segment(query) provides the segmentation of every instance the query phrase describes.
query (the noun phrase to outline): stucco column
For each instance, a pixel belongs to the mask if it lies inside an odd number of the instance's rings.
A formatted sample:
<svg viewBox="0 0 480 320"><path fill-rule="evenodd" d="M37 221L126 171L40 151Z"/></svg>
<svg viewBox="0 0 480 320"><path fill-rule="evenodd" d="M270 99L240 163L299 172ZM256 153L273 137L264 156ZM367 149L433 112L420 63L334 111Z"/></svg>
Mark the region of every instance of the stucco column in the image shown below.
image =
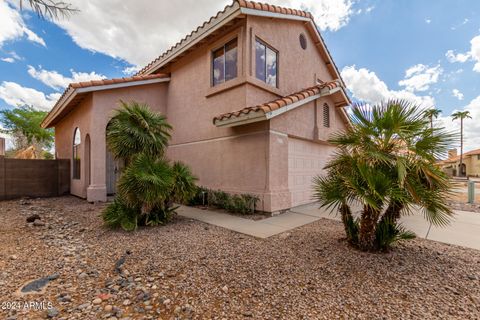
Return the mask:
<svg viewBox="0 0 480 320"><path fill-rule="evenodd" d="M107 201L106 174L106 151L105 130L105 126L102 121L96 121L92 118L91 135L91 161L90 165L91 177L91 181L90 185L87 189L87 201L92 202L98 201L103 202Z"/></svg>
<svg viewBox="0 0 480 320"><path fill-rule="evenodd" d="M268 165L267 169L268 179L267 177L268 185L265 191L264 200L264 210L270 212L275 212L287 209L291 207L291 194L288 185L288 136L283 133L272 131L270 131L268 137Z"/></svg>

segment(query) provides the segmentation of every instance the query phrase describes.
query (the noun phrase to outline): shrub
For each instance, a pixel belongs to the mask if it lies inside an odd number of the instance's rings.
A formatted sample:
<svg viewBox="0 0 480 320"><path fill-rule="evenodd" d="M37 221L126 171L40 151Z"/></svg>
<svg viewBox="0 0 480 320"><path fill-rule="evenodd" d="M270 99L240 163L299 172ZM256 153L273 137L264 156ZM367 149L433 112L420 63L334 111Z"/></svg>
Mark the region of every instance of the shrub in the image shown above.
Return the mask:
<svg viewBox="0 0 480 320"><path fill-rule="evenodd" d="M107 127L107 145L116 158L123 159L127 164L117 184L118 192L113 203L106 208L102 216L107 225L115 227L119 226L128 231L134 230L139 226L151 226L165 224L170 220L175 211L174 202L187 202L195 193L196 188L195 183L197 179L186 165L179 162L170 163L163 155L170 136L171 127L164 116L150 111L148 106L136 103L126 104L122 102L123 107L112 119Z"/></svg>
<svg viewBox="0 0 480 320"><path fill-rule="evenodd" d="M249 214L253 214L255 211L256 204L259 200L258 196L247 194L229 194L223 191L219 190L211 190L207 188L203 187L197 187L195 193L191 199L188 204L193 206L198 205L203 205L204 203L203 201L205 197L205 204L214 207L220 208L232 213Z"/></svg>

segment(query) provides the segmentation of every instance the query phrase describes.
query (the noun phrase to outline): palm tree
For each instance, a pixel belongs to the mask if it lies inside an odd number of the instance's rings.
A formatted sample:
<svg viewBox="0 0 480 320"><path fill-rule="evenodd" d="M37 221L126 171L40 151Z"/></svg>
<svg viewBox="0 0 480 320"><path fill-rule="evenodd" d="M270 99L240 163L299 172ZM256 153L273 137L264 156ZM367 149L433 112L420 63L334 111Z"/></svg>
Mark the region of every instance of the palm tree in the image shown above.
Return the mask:
<svg viewBox="0 0 480 320"><path fill-rule="evenodd" d="M442 111L442 110L434 108L432 108L425 111L424 110L424 115L429 119L430 123L430 128L433 128L433 118L438 118L438 117Z"/></svg>
<svg viewBox="0 0 480 320"><path fill-rule="evenodd" d="M460 156L459 173L462 177L464 173L463 170L463 123L464 119L470 118L471 119L472 118L469 111L457 111L451 115L452 117L452 121L454 121L458 119L460 119L460 126L461 124L460 133L460 144L461 142L460 149Z"/></svg>
<svg viewBox="0 0 480 320"><path fill-rule="evenodd" d="M412 233L406 231L397 223L403 213L407 213L417 206L422 209L427 220L438 226L447 225L452 214L446 199L450 188L450 179L435 163L436 159L447 151L454 137L440 128L428 128L428 120L418 107L405 101L387 101L376 106L356 105L352 107L351 118L352 126L345 131L333 135L328 141L338 148L333 159L326 165L327 175L314 178L315 198L319 200L323 207L339 210L345 229L348 242L361 250L370 251L387 249L392 242L400 239L412 237ZM361 208L359 218L354 217L352 206Z"/></svg>
<svg viewBox="0 0 480 320"><path fill-rule="evenodd" d="M172 203L177 202L183 203L189 200L195 193L197 179L186 165L176 162L172 165L164 156L172 128L168 123L165 116L151 111L147 105L134 102L129 103L121 102L122 107L109 122L106 135L108 147L114 156L125 161L126 166L118 182L118 192L113 203L106 208L103 214L104 221L110 226L120 226L126 230L134 230L139 225L154 225L166 223L175 209Z"/></svg>
<svg viewBox="0 0 480 320"><path fill-rule="evenodd" d="M172 129L171 125L167 122L165 116L151 111L147 105L135 102L127 103L120 101L121 107L110 121L107 127L106 136L108 146L115 158L122 159L128 163L136 154L143 153L155 157L163 155L171 136L170 133Z"/></svg>

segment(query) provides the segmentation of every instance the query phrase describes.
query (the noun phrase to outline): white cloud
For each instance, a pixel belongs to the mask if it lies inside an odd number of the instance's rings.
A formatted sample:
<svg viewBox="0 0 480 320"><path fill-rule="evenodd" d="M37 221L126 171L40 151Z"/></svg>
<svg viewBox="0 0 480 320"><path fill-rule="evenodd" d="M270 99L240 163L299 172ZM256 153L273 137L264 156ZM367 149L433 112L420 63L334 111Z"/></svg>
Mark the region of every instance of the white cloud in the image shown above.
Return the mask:
<svg viewBox="0 0 480 320"><path fill-rule="evenodd" d="M406 99L423 106L424 107L430 107L434 105L434 98L430 96L417 96L412 92L405 90L390 90L386 84L381 80L378 77L374 72L364 68L357 69L355 65L344 67L341 72L341 75L345 82L347 87L356 99L370 103L378 103L385 100L392 99Z"/></svg>
<svg viewBox="0 0 480 320"><path fill-rule="evenodd" d="M480 135L477 133L480 132L480 96L477 96L468 104L459 110L453 111L469 111L472 119L465 119L463 123L464 127L464 152L467 151L480 148ZM460 120L452 121L451 117L447 115L443 115L437 119L441 126L445 127L454 132L460 132ZM460 144L458 141L458 147Z"/></svg>
<svg viewBox="0 0 480 320"><path fill-rule="evenodd" d="M28 73L34 78L40 81L50 87L57 90L67 87L70 83L74 82L78 82L94 80L105 79L105 76L94 72L87 73L83 72L75 72L74 70L70 70L71 74L71 77L66 77L54 70L49 71L44 69L40 66L38 70L32 66L28 66Z"/></svg>
<svg viewBox="0 0 480 320"><path fill-rule="evenodd" d="M7 57L5 58L1 58L2 61L9 63L14 63L15 61L15 59L11 57Z"/></svg>
<svg viewBox="0 0 480 320"><path fill-rule="evenodd" d="M462 93L457 89L453 89L452 91L452 95L458 99L459 100L463 100L464 98L464 94Z"/></svg>
<svg viewBox="0 0 480 320"><path fill-rule="evenodd" d="M433 21L432 20L428 18L424 20L426 21L425 22L428 24L429 24Z"/></svg>
<svg viewBox="0 0 480 320"><path fill-rule="evenodd" d="M448 61L452 63L458 62L463 63L467 61L470 57L469 53L465 53L465 54L460 53L456 54L453 50L448 50L445 55L446 56Z"/></svg>
<svg viewBox="0 0 480 320"><path fill-rule="evenodd" d="M25 23L19 12L8 4L7 1L0 1L0 48L4 42L11 40L15 40L26 36L28 40L39 44L46 47L44 40L28 28Z"/></svg>
<svg viewBox="0 0 480 320"><path fill-rule="evenodd" d="M131 75L137 72L142 68L138 66L130 66L132 67L127 67L122 70L123 74L127 75Z"/></svg>
<svg viewBox="0 0 480 320"><path fill-rule="evenodd" d="M271 3L293 8L302 9L311 12L317 24L322 31L327 30L336 31L348 24L349 21L354 12L352 8L353 4L353 0L275 0ZM368 7L365 12L373 11L373 7Z"/></svg>
<svg viewBox="0 0 480 320"><path fill-rule="evenodd" d="M406 70L405 74L405 78L397 83L401 86L404 86L406 90L411 92L420 91L427 91L430 87L430 85L438 82L439 76L443 73L443 69L438 65L434 67L430 67L422 64L418 64Z"/></svg>
<svg viewBox="0 0 480 320"><path fill-rule="evenodd" d="M38 109L43 110L50 110L51 108L61 95L62 94L56 93L46 95L42 92L39 91L32 88L27 88L20 85L14 82L4 81L0 86L0 99L4 100L8 105L15 106L30 105Z"/></svg>
<svg viewBox="0 0 480 320"><path fill-rule="evenodd" d="M54 21L65 30L80 47L96 52L100 52L115 58L122 59L136 66L143 66L154 59L189 33L229 4L232 0L193 0L173 1L161 0L157 1L145 0L128 1L122 0L69 0L73 6L82 9L79 13L73 15L68 19ZM315 16L315 20L321 29L335 31L346 25L355 12L352 8L354 0L271 0L272 4L307 10Z"/></svg>
<svg viewBox="0 0 480 320"><path fill-rule="evenodd" d="M473 38L470 42L471 47L469 51L465 53L461 53L455 54L453 50L449 50L446 52L446 56L449 61L453 63L456 62L465 63L463 62L471 61L475 62L473 70L480 73L480 35Z"/></svg>

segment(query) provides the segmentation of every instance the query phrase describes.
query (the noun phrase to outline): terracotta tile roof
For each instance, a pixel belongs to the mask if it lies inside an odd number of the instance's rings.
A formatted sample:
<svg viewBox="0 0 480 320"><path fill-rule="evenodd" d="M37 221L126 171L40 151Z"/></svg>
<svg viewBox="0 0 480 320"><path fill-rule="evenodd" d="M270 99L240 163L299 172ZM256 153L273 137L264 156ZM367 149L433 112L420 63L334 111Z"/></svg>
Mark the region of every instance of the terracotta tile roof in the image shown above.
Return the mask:
<svg viewBox="0 0 480 320"><path fill-rule="evenodd" d="M313 20L313 16L308 12L300 10L287 8L269 4L256 2L252 1L242 0L234 0L231 5L226 6L223 10L218 12L215 16L212 16L209 20L205 22L183 38L139 71L138 71L136 75L140 75L147 71L151 66L169 54L178 47L187 41L201 29L210 22L218 17L236 4L238 4L240 8L245 8L264 11L268 11L274 13L284 14L289 15L294 15L306 18L309 18Z"/></svg>
<svg viewBox="0 0 480 320"><path fill-rule="evenodd" d="M259 111L265 113L273 111L302 100L320 93L322 89L327 88L330 90L341 86L339 81L330 81L314 86L304 89L300 91L278 99L274 100L270 102L250 107L247 107L237 111L222 114L218 116L214 117L213 122L229 119L230 118L248 114L251 112L255 112Z"/></svg>
<svg viewBox="0 0 480 320"><path fill-rule="evenodd" d="M443 160L436 162L439 164L443 164L452 163L456 162L460 160L460 155L459 155ZM480 149L476 149L465 153L463 153L463 157L465 160L465 157L475 155L480 155Z"/></svg>
<svg viewBox="0 0 480 320"><path fill-rule="evenodd" d="M269 4L243 0L236 0L240 7L252 9L265 11L269 11L273 13L278 13L282 14L295 15L312 19L312 15L308 12L300 10L287 8Z"/></svg>

